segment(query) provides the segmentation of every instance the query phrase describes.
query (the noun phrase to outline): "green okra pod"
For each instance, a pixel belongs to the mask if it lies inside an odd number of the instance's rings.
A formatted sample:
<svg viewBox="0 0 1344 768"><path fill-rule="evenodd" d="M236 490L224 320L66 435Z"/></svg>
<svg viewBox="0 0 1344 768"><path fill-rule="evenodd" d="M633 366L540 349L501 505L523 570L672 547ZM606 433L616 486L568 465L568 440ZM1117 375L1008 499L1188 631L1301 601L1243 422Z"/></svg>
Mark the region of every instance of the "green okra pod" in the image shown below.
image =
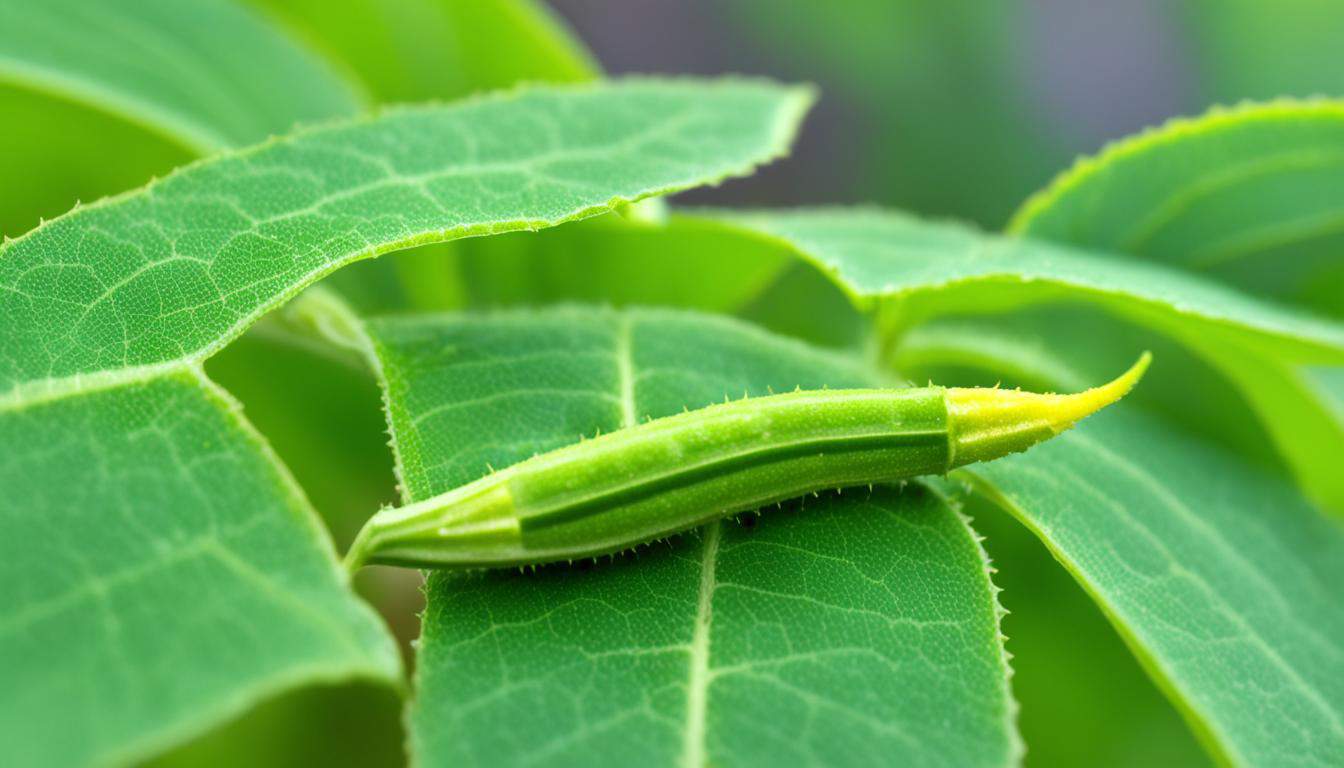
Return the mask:
<svg viewBox="0 0 1344 768"><path fill-rule="evenodd" d="M994 388L940 388L804 391L725 403L656 420L539 455L437 496L376 514L360 533L346 561L353 568L369 562L422 567L490 567L546 563L615 552L735 514L819 490L903 480L1019 452L1062 431L1126 394L1146 370L1150 357L1145 353L1128 372L1106 385L1073 395L1042 394Z"/></svg>

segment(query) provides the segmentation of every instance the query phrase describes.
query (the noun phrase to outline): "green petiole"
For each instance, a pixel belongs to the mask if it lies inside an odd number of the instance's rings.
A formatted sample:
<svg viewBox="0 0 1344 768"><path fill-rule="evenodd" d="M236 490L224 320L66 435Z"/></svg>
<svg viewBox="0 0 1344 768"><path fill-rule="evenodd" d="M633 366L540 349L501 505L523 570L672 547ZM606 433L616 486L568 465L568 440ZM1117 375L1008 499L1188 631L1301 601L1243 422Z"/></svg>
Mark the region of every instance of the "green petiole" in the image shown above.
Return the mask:
<svg viewBox="0 0 1344 768"><path fill-rule="evenodd" d="M539 455L437 496L399 508L380 511L365 525L346 559L351 570L367 563L466 568L525 565L594 556L619 551L727 516L820 490L901 480L931 474L1025 450L1124 396L1142 376L1151 358L1146 352L1130 370L1106 385L1072 395L1041 394L993 388L942 388L809 391L734 401L660 419Z"/></svg>

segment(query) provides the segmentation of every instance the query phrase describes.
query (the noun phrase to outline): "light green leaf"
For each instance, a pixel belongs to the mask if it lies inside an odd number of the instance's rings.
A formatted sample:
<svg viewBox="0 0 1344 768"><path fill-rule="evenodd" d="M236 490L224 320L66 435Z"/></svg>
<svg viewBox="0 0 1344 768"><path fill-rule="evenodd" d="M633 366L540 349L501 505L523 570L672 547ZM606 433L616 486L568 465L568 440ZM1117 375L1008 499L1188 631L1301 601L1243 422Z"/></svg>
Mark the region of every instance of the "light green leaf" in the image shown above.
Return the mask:
<svg viewBox="0 0 1344 768"><path fill-rule="evenodd" d="M1237 286L1249 292L1344 318L1344 184L1344 103L1282 101L1215 111L1201 118L1177 121L1112 146L1065 173L1023 207L1012 226L1020 234L1168 264ZM1344 480L1335 457L1344 453L1344 423L1298 365L1278 349L1246 344L1240 335L1184 327L1177 330L1235 385L1271 428L1277 443L1311 493L1333 508L1344 511Z"/></svg>
<svg viewBox="0 0 1344 768"><path fill-rule="evenodd" d="M1344 362L1344 324L1260 299L1156 262L1132 261L1032 240L993 237L956 225L930 223L902 215L871 210L800 210L750 213L719 212L713 215L781 240L835 279L860 305L878 308L889 345L913 325L941 315L1019 312L1030 305L1070 303L1099 308L1175 342L1230 381L1253 408L1296 474L1328 505L1344 510L1344 476L1331 468L1329 445L1341 445L1338 425L1320 417L1313 404L1299 397L1302 385L1293 372L1301 364L1339 365ZM1032 324L1034 332L1047 339L1077 322L1064 320L1055 325Z"/></svg>
<svg viewBox="0 0 1344 768"><path fill-rule="evenodd" d="M333 12L330 3L322 0L251 0L341 63L352 68L379 102L404 102L460 97L474 92L504 88L520 82L562 83L589 80L600 74L598 66L579 41L575 40L543 3L528 0L352 0L341 5L339 12Z"/></svg>
<svg viewBox="0 0 1344 768"><path fill-rule="evenodd" d="M951 498L921 484L905 489L861 490L765 512L758 525L721 522L693 534L599 563L545 568L533 573L437 574L430 578L415 702L410 717L413 755L424 764L506 764L530 761L710 765L846 764L991 765L1011 763L1018 754L994 597L982 553ZM428 496L522 459L592 434L750 392L873 382L865 366L719 317L658 311L562 310L370 320L368 330L388 387L389 413L407 501ZM500 722L527 722L526 728L499 729Z"/></svg>
<svg viewBox="0 0 1344 768"><path fill-rule="evenodd" d="M1344 614L1328 594L1344 563L1344 532L1337 521L1325 518L1286 483L1125 403L1051 442L1019 456L985 465L971 473L986 494L1012 509L1083 585L1215 756L1238 765L1334 763L1344 732L1335 732L1344 702L1336 668L1344 664L1344 647L1337 630ZM916 338L924 349L912 358L983 368L991 374L1028 370L1044 386L1072 387L1079 378L1053 351L982 336L978 346L966 346L957 332ZM1296 751L1304 733L1314 734L1304 752ZM1083 327L1082 334L1099 339L1094 328Z"/></svg>
<svg viewBox="0 0 1344 768"><path fill-rule="evenodd" d="M1238 765L1335 765L1344 759L1344 616L1336 589L1344 579L1344 529L1302 502L1292 487L1148 418L1133 408L1122 406L1026 454L987 464L970 474L985 481L980 487L1035 531L1094 598L1213 753Z"/></svg>
<svg viewBox="0 0 1344 768"><path fill-rule="evenodd" d="M11 451L4 456L0 536L6 573L0 655L6 664L0 713L44 725L4 741L0 763L56 764L133 759L204 729L272 691L311 680L360 675L395 678L397 654L375 618L347 592L309 508L283 469L226 397L203 377L199 363L260 315L340 264L412 243L550 224L608 209L619 203L740 173L784 150L807 100L806 93L761 83L636 82L569 90L536 89L445 107L400 110L375 119L318 129L197 164L144 189L80 209L0 247L0 431ZM189 680L179 674L185 665L207 671ZM71 631L72 613L88 623L87 631Z"/></svg>

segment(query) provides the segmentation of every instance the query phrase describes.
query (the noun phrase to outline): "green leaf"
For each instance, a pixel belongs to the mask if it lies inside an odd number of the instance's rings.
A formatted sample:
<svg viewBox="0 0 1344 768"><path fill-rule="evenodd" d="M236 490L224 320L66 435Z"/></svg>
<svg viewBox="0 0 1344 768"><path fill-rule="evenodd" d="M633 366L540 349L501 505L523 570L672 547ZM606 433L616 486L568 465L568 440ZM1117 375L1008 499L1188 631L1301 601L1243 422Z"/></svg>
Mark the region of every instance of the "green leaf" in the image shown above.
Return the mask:
<svg viewBox="0 0 1344 768"><path fill-rule="evenodd" d="M1297 475L1328 505L1344 510L1344 477L1332 468L1330 446L1341 445L1338 424L1322 418L1312 402L1301 397L1302 385L1294 373L1300 364L1338 365L1344 362L1344 325L1258 298L1164 265L1137 261L1030 240L989 236L956 225L932 223L893 213L841 209L741 213L719 212L712 215L778 239L834 278L862 306L879 307L888 344L916 324L941 315L1020 312L1032 305L1071 303L1103 310L1170 340L1192 353L1198 365L1211 366L1246 398ZM1032 333L1050 339L1079 322L1059 318L1053 323L1028 323ZM1098 345L1084 337L1084 347Z"/></svg>
<svg viewBox="0 0 1344 768"><path fill-rule="evenodd" d="M1330 679L1330 664L1344 663L1344 647L1329 628L1342 618L1338 609L1321 612L1319 591L1299 593L1300 574L1326 585L1344 562L1344 529L1304 502L1294 487L1222 450L1212 447L1126 403L1114 415L1095 418L1060 439L1065 448L1030 452L976 471L987 494L1005 505L1003 488L1021 491L1009 501L1015 512L1091 594L1160 686L1179 707L1215 757L1237 764L1299 764L1289 757L1251 754L1288 743L1286 733L1311 730L1320 712L1300 714L1293 704L1280 704L1297 676ZM963 344L963 335L941 331L918 341L925 348L912 357L945 366L952 361L996 375L1028 369L1042 386L1070 386L1077 374L1052 351L981 336L978 347ZM1246 723L1268 699L1278 707L1253 734ZM1337 714L1344 705L1337 684L1323 695ZM1088 338L1106 338L1104 327L1085 326L1079 331ZM1249 642L1256 652L1246 661L1237 644ZM1210 658L1220 666L1220 675L1208 672ZM1229 624L1242 634L1230 638ZM1258 536L1256 547L1242 543Z"/></svg>
<svg viewBox="0 0 1344 768"><path fill-rule="evenodd" d="M995 237L956 224L929 222L898 213L869 209L801 209L751 212L720 211L709 214L780 241L830 275L863 307L899 298L898 327L905 328L927 318L972 307L976 313L1007 311L1034 303L1066 300L1090 302L1164 330L1178 326L1242 334L1260 348L1269 348L1307 360L1344 361L1344 326L1274 305L1158 265L1122 262L1105 256L1041 242Z"/></svg>
<svg viewBox="0 0 1344 768"><path fill-rule="evenodd" d="M335 14L327 0L252 0L301 39L311 41L358 77L377 103L399 103L440 100L527 83L565 83L595 79L601 72L581 43L572 37L542 3L520 0L349 0ZM393 257L364 264L357 271L335 275L331 284L360 310L437 310L462 308L462 276L458 275L453 257L460 247L436 243L410 249ZM640 205L659 206L651 199Z"/></svg>
<svg viewBox="0 0 1344 768"><path fill-rule="evenodd" d="M456 241L428 252L397 254L399 275L414 272L424 278L416 281L398 280L375 261L360 263L333 276L341 296L367 315L401 311L406 307L437 310L484 309L583 302L628 306L662 306L740 315L766 328L830 346L854 346L867 326L844 294L832 283L778 245L763 238L743 238L740 228L707 219L675 215L658 222L635 220L613 213L564 227ZM408 257L418 261L414 266L404 264Z"/></svg>
<svg viewBox="0 0 1344 768"><path fill-rule="evenodd" d="M1177 120L1112 145L1063 174L1024 205L1009 228L1016 234L1161 262L1208 275L1256 294L1310 306L1343 317L1344 261L1338 255L1344 241L1344 106L1336 101L1283 101L1216 110L1202 117Z"/></svg>
<svg viewBox="0 0 1344 768"><path fill-rule="evenodd" d="M232 401L205 379L199 364L264 312L339 265L413 243L553 223L609 209L619 203L740 173L784 150L807 100L806 93L761 83L634 82L567 90L534 89L453 106L400 110L378 118L319 129L202 162L141 190L76 210L0 248L0 435L12 450L4 456L0 534L6 589L0 647L5 680L0 715L46 724L4 742L0 763L49 764L131 760L196 733L269 693L306 681L363 675L392 680L398 669L396 651L377 621L347 590L305 500Z"/></svg>
<svg viewBox="0 0 1344 768"><path fill-rule="evenodd" d="M922 484L905 489L861 490L765 512L758 524L718 523L692 535L593 565L556 566L531 573L435 574L430 580L411 726L414 758L426 764L495 764L527 761L673 764L1006 764L1018 754L994 596L981 550L952 498ZM873 383L866 366L722 318L655 310L627 311L563 308L549 311L375 319L367 327L386 381L390 418L406 499L424 498L503 466L592 434L732 397L788 388ZM498 723L522 719L526 728L499 729Z"/></svg>
<svg viewBox="0 0 1344 768"><path fill-rule="evenodd" d="M5 116L5 140L0 147L0 178L29 180L0 187L0 233L17 234L69 209L78 200L89 201L139 185L200 155L228 146L248 144L291 129L297 123L354 113L359 98L323 61L266 25L259 17L222 0L182 3L163 0L140 2L94 2L67 0L37 3L3 0L0 4L0 110Z"/></svg>
<svg viewBox="0 0 1344 768"><path fill-rule="evenodd" d="M563 227L457 241L445 246L433 246L435 253L397 254L400 261L410 256L423 261L416 270L439 270L439 279L414 283L393 281L371 269L378 261L357 264L335 276L342 296L365 314L384 314L409 306L441 310L490 308L572 302L673 306L730 313L752 301L790 264L789 254L766 242L745 242L736 231L716 222L676 217L665 223L634 221L613 213Z"/></svg>
<svg viewBox="0 0 1344 768"><path fill-rule="evenodd" d="M398 677L398 653L372 612L349 594L330 547L299 491L228 397L197 373L185 370L151 379L45 402L8 405L0 415L0 442L8 447L0 465L0 577L6 585L0 617L0 719L21 724L0 743L0 762L15 765L64 765L132 761L203 730L265 696L304 682L362 677L391 681Z"/></svg>
<svg viewBox="0 0 1344 768"><path fill-rule="evenodd" d="M460 97L474 92L508 87L520 82L560 83L590 80L599 74L599 67L584 48L540 1L520 0L349 0L336 13L324 0L250 0L353 70L379 102L403 102Z"/></svg>
<svg viewBox="0 0 1344 768"><path fill-rule="evenodd" d="M203 153L254 141L292 129L296 123L352 113L359 105L349 90L323 62L231 2L205 0L184 4L166 0L121 3L51 0L36 4L13 0L2 0L0 14L0 79L76 102L93 105L162 133L193 151Z"/></svg>
<svg viewBox="0 0 1344 768"><path fill-rule="evenodd" d="M37 224L39 217L67 212L78 199L91 200L137 186L191 160L195 154L224 144L257 142L296 123L355 111L360 98L322 61L267 25L265 18L229 3L210 0L192 3L44 3L38 6L0 2L0 17L22 16L19 24L0 30L0 46L15 82L0 86L0 109L6 116L6 139L0 151L0 178L29 179L33 182L0 188L0 231L16 234ZM376 385L363 369L328 368L305 375L302 367L325 362L263 336L232 347L222 360L214 357L210 374L243 402L253 422L268 436L341 539L345 527L356 526L383 500L376 492L391 485L382 419L376 410L341 408L332 403L353 387L374 396L354 405L377 403ZM183 120L212 125L217 135L203 146L177 135ZM51 76L77 82L79 90L55 95L41 85ZM359 428L370 424L373 438L352 456L346 450ZM103 43L116 47L114 65L105 67ZM7 37L25 30L44 32L42 40ZM302 396L286 398L280 393L288 383L303 389ZM258 365L280 374L261 379L250 376ZM313 440L325 424L340 439ZM209 30L203 44L195 45L202 30ZM339 462L359 462L353 472Z"/></svg>
<svg viewBox="0 0 1344 768"><path fill-rule="evenodd" d="M483 98L454 106L400 109L373 120L325 127L198 164L134 193L79 209L3 246L0 256L0 307L10 320L0 334L6 353L0 364L0 402L18 402L146 376L146 367L202 358L296 290L345 263L419 243L547 226L609 210L617 204L738 175L784 152L809 99L807 92L756 82L637 81L566 89L538 88Z"/></svg>
<svg viewBox="0 0 1344 768"><path fill-rule="evenodd" d="M1236 765L1335 765L1344 759L1344 615L1335 590L1344 578L1344 529L1301 501L1292 487L1148 418L1133 408L1120 407L1028 453L985 465L969 473L985 481L980 487L1036 532L1093 597L1213 753Z"/></svg>
<svg viewBox="0 0 1344 768"><path fill-rule="evenodd" d="M994 581L1003 590L1000 597L1007 612L1001 624L1012 656L1014 697L1020 702L1019 727L1028 749L1027 766L1107 766L1113 768L1149 768L1153 766L1209 767L1214 764L1176 710L1164 697L1094 602L1032 532L981 496L970 496L967 508L995 566Z"/></svg>
<svg viewBox="0 0 1344 768"><path fill-rule="evenodd" d="M1311 385L1315 387L1318 394L1337 419L1344 420L1344 368L1321 368L1307 369L1305 373Z"/></svg>
<svg viewBox="0 0 1344 768"><path fill-rule="evenodd" d="M1018 233L1168 264L1234 285L1252 293L1344 318L1344 259L1339 256L1344 237L1344 104L1326 101L1302 102L1284 101L1215 111L1199 119L1181 120L1118 143L1063 174L1021 209L1012 228ZM1344 480L1333 457L1344 452L1344 419L1332 409L1302 369L1278 349L1248 344L1237 335L1182 328L1187 341L1239 388L1270 428L1277 443L1311 493L1331 507L1344 511Z"/></svg>

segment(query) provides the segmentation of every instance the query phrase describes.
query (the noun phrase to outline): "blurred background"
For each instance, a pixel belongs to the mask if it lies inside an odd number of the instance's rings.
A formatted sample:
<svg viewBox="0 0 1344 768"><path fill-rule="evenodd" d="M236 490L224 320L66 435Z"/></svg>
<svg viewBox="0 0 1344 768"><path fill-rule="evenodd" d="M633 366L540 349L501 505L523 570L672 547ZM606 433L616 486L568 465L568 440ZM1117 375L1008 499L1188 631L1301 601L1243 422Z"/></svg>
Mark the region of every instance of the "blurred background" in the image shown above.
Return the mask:
<svg viewBox="0 0 1344 768"><path fill-rule="evenodd" d="M644 72L710 74L737 72L817 83L823 95L790 159L722 189L688 195L693 199L735 203L778 204L873 202L1000 228L1018 204L1081 154L1091 154L1107 143L1175 116L1198 114L1213 105L1286 96L1339 95L1344 91L1344 4L1337 0L841 0L826 3L797 0L553 0L551 4L609 73Z"/></svg>
<svg viewBox="0 0 1344 768"><path fill-rule="evenodd" d="M822 96L791 156L753 177L684 196L685 202L742 205L870 203L1000 228L1023 200L1082 155L1174 116L1199 114L1213 105L1286 96L1344 96L1344 0L550 0L555 18L581 42L577 49L552 45L549 29L510 52L516 71L474 72L471 28L530 3L509 0L247 0L335 61L346 61L376 101L409 101L460 96L483 85L504 86L516 79L581 79L590 75L583 46L604 73L744 74L816 83ZM998 566L1005 606L1028 763L1035 765L1201 765L1209 760L1089 599L1023 528L994 510L971 510ZM236 395L303 482L342 547L370 511L395 497L375 384L366 374L337 359L296 359L248 336L211 362L210 373ZM84 200L130 188L189 159L187 152L105 116L9 92L2 136L10 148L42 147L42 151L0 151L0 179L43 178L39 189L0 188L0 231L13 235ZM400 701L392 691L348 685L289 694L156 761L160 765L396 765L403 762ZM370 572L359 583L411 652L419 586L413 572ZM54 110L83 133L26 135L29 113ZM314 427L343 436L344 463L333 466L330 456L309 456ZM284 380L310 380L316 369L329 392L284 392ZM262 386L250 371L270 371L279 389Z"/></svg>

